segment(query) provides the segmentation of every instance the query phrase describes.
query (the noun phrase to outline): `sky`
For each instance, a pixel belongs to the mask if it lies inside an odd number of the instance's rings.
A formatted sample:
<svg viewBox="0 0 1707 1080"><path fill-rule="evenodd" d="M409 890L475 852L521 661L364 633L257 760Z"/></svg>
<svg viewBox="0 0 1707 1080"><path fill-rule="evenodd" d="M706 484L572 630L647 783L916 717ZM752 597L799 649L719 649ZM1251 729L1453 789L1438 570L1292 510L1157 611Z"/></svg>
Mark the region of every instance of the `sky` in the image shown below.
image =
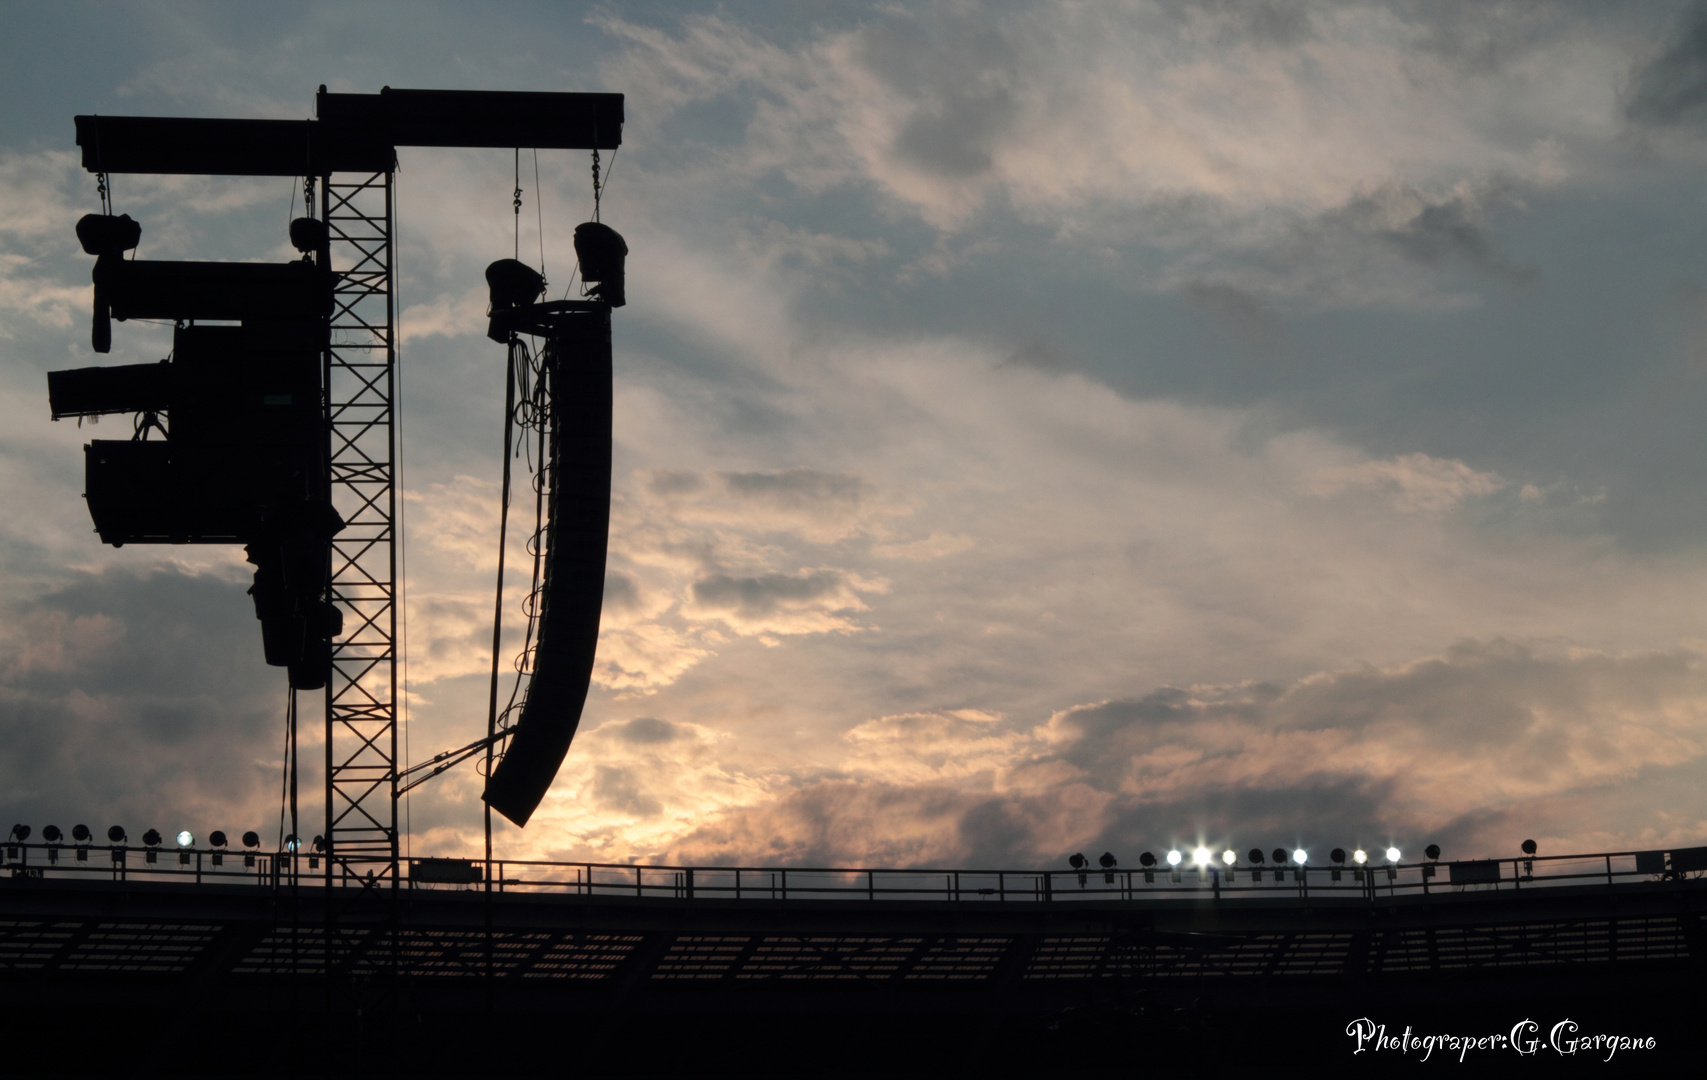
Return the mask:
<svg viewBox="0 0 1707 1080"><path fill-rule="evenodd" d="M74 148L74 114L310 118L316 86L623 92L623 148L604 158L603 220L628 238L628 305L616 313L613 517L600 656L581 731L550 795L525 830L498 823L500 856L618 862L1039 868L1107 850L1126 863L1172 845L1444 848L1447 857L1512 856L1526 837L1550 854L1707 844L1707 100L1707 5L1480 2L469 4L0 4L0 598L0 817L40 825L277 832L285 675L264 665L240 548L101 546L81 502L83 442L128 435L123 416L91 431L49 420L44 372L89 365L90 264L71 228L98 200ZM519 225L509 151L401 149L397 182L408 759L416 762L484 732L502 439L503 350L485 338L483 267L516 250L568 287L573 226L593 213L587 153L523 150ZM284 179L115 176L114 207L142 222L141 258L285 259L297 185ZM415 855L480 850L480 778L466 767L417 790L402 811ZM170 329L127 322L106 364L161 359ZM512 653L521 594L506 598Z"/></svg>

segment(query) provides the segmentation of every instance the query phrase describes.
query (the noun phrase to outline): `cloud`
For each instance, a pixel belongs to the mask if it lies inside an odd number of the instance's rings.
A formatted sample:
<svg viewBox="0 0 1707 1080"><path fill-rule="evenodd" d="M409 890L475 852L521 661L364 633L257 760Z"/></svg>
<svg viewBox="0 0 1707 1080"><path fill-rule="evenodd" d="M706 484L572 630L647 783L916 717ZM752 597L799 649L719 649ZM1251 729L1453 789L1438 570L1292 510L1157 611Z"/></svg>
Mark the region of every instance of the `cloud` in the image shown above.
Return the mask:
<svg viewBox="0 0 1707 1080"><path fill-rule="evenodd" d="M1462 462L1436 459L1420 452L1386 460L1367 461L1357 465L1325 468L1314 473L1307 482L1310 490L1325 498L1350 491L1364 490L1382 493L1402 512L1433 512L1453 509L1469 497L1489 495L1507 486L1497 475L1476 470Z"/></svg>
<svg viewBox="0 0 1707 1080"><path fill-rule="evenodd" d="M1544 653L1528 646L1498 640L1460 643L1442 655L1391 668L1321 673L1283 687L1268 684L1160 689L1146 696L1073 707L1030 729L987 714L912 714L872 720L846 734L848 776L813 780L725 813L674 843L678 858L715 861L755 849L778 861L849 865L888 863L1017 867L1055 862L1071 850L1112 849L1131 862L1140 850L1201 841L1249 846L1401 843L1410 850L1439 839L1463 857L1504 852L1517 842L1512 827L1535 832L1558 802L1639 783L1652 771L1683 768L1707 756L1707 665L1695 650L1630 654ZM1697 797L1673 822L1665 842L1687 844L1707 836L1707 803Z"/></svg>
<svg viewBox="0 0 1707 1080"><path fill-rule="evenodd" d="M31 600L9 599L0 642L0 725L10 748L0 764L0 813L25 822L45 815L68 829L75 820L99 826L120 821L136 836L146 827L260 829L267 836L278 815L278 768L285 700L284 674L261 664L260 632L242 585L222 576L113 571L75 575Z"/></svg>
<svg viewBox="0 0 1707 1080"><path fill-rule="evenodd" d="M718 620L742 634L794 634L856 631L859 627L850 614L869 610L859 594L885 591L884 582L864 579L834 569L807 569L791 574L775 573L752 576L712 574L692 584L692 603L685 609L690 618Z"/></svg>
<svg viewBox="0 0 1707 1080"><path fill-rule="evenodd" d="M1678 21L1672 36L1657 56L1650 58L1634 72L1624 114L1638 124L1660 127L1675 125L1698 126L1707 112L1707 4L1690 3Z"/></svg>

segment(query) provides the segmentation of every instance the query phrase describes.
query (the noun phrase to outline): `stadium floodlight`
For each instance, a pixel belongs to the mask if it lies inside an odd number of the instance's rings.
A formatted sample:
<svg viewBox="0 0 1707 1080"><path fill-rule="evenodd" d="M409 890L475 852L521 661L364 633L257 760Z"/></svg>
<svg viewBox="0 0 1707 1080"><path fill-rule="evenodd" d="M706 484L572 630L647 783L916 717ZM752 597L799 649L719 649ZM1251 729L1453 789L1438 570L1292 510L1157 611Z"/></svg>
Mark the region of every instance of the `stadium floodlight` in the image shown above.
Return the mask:
<svg viewBox="0 0 1707 1080"><path fill-rule="evenodd" d="M110 827L107 833L109 842L113 844L123 844L128 842L128 836L124 828L118 824Z"/></svg>
<svg viewBox="0 0 1707 1080"><path fill-rule="evenodd" d="M1390 846L1385 850L1385 855L1388 860L1393 863L1399 863L1401 856L1401 850L1395 846Z"/></svg>
<svg viewBox="0 0 1707 1080"><path fill-rule="evenodd" d="M1335 847L1330 853L1330 861L1337 865L1344 864L1346 857L1346 853L1343 848Z"/></svg>
<svg viewBox="0 0 1707 1080"><path fill-rule="evenodd" d="M1425 847L1424 852L1425 856L1432 861L1440 860L1441 850L1439 846L1431 843Z"/></svg>
<svg viewBox="0 0 1707 1080"><path fill-rule="evenodd" d="M1182 860L1182 855L1180 851L1176 849L1172 849L1168 853L1166 857L1168 864L1173 867L1178 867Z"/></svg>
<svg viewBox="0 0 1707 1080"><path fill-rule="evenodd" d="M1300 867L1304 866L1307 862L1308 854L1305 849L1299 848L1293 851L1292 856L1293 861Z"/></svg>
<svg viewBox="0 0 1707 1080"><path fill-rule="evenodd" d="M1232 849L1222 851L1221 859L1224 864L1229 867L1233 866L1237 860L1237 855Z"/></svg>
<svg viewBox="0 0 1707 1080"><path fill-rule="evenodd" d="M1364 850L1360 848L1354 851L1352 855L1353 861L1360 866L1366 863L1368 859L1368 853Z"/></svg>
<svg viewBox="0 0 1707 1080"><path fill-rule="evenodd" d="M1272 859L1276 864L1283 865L1287 862L1287 854L1285 850L1280 848L1275 848L1272 853Z"/></svg>
<svg viewBox="0 0 1707 1080"><path fill-rule="evenodd" d="M1195 866L1201 867L1205 867L1210 863L1212 856L1208 848L1200 846L1195 848L1192 854L1192 861Z"/></svg>
<svg viewBox="0 0 1707 1080"><path fill-rule="evenodd" d="M176 843L181 848L190 848L194 846L195 840L193 833L186 829L179 832L176 836Z"/></svg>
<svg viewBox="0 0 1707 1080"><path fill-rule="evenodd" d="M78 824L73 827L72 834L74 840L80 843L85 843L91 840L92 834L88 826L84 824Z"/></svg>
<svg viewBox="0 0 1707 1080"><path fill-rule="evenodd" d="M1141 854L1139 858L1140 864L1147 868L1152 867L1157 863L1157 858L1153 853L1146 851Z"/></svg>
<svg viewBox="0 0 1707 1080"><path fill-rule="evenodd" d="M1262 864L1265 860L1263 851L1259 848L1253 847L1248 854L1248 860L1254 864Z"/></svg>

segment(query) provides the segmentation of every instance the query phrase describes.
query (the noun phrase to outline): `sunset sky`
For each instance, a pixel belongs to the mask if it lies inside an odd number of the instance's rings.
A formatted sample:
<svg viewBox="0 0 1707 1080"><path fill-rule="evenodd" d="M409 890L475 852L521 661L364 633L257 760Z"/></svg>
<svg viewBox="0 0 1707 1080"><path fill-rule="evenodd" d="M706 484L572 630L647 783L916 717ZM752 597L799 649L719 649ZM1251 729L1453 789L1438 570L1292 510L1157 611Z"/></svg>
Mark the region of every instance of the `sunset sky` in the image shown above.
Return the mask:
<svg viewBox="0 0 1707 1080"><path fill-rule="evenodd" d="M129 435L124 416L92 429L50 422L44 371L89 365L90 267L72 225L99 203L74 147L74 113L311 118L316 86L623 92L628 117L602 213L629 241L628 306L617 312L614 518L599 663L581 732L552 792L527 829L499 828L500 854L604 861L1056 867L1074 850L1135 858L1175 843L1442 846L1449 857L1513 854L1526 836L1554 855L1707 841L1707 5L1490 2L463 4L0 3L0 816L33 824L277 831L286 677L264 664L241 549L100 545L81 498L84 441ZM401 149L398 184L410 759L419 760L484 733L502 432L503 349L485 338L483 267L514 250L510 151ZM116 176L114 206L142 223L141 258L285 259L301 187L286 179ZM588 154L522 151L521 255L567 286L573 227L592 213ZM467 767L420 790L406 808L415 854L472 854L480 844L479 778ZM161 359L170 328L125 323L105 364Z"/></svg>

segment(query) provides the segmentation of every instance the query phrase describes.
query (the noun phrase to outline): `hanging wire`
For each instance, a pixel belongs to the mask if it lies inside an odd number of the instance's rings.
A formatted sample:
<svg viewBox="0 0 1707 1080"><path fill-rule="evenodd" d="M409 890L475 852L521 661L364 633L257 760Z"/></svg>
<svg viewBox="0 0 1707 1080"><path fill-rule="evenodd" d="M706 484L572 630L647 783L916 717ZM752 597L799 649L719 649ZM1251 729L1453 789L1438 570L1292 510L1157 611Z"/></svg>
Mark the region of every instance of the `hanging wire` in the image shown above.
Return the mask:
<svg viewBox="0 0 1707 1080"><path fill-rule="evenodd" d="M394 189L388 233L392 238L391 289L396 317L394 330L393 399L392 413L396 427L395 490L401 494L407 491L404 463L404 409L402 350L403 335L402 318L404 310L401 300L400 236L397 208L401 200L400 186L394 176ZM402 700L397 703L402 725L405 763L410 760L410 739L408 637L406 497L396 499L398 570L396 586L400 636L397 654L402 686ZM412 816L410 799L404 791L404 839L406 857L412 857Z"/></svg>
<svg viewBox="0 0 1707 1080"><path fill-rule="evenodd" d="M535 176L536 210L540 255L540 273L542 278L546 277L546 265L543 226L543 190L539 177L539 168L537 147L533 151L533 161Z"/></svg>
<svg viewBox="0 0 1707 1080"><path fill-rule="evenodd" d="M600 219L601 185L600 174L600 154L596 145L592 151L592 164L591 168L593 184L594 204L593 220L597 223Z"/></svg>
<svg viewBox="0 0 1707 1080"><path fill-rule="evenodd" d="M523 202L519 174L519 146L515 151L515 175L513 195L513 207L515 222L515 237L514 258L519 261L519 217Z"/></svg>
<svg viewBox="0 0 1707 1080"><path fill-rule="evenodd" d="M278 847L274 850L282 850L284 842L286 813L288 804L290 773L290 757L291 737L293 725L294 692L287 689L287 700L284 747L281 780L281 798L278 833Z"/></svg>

